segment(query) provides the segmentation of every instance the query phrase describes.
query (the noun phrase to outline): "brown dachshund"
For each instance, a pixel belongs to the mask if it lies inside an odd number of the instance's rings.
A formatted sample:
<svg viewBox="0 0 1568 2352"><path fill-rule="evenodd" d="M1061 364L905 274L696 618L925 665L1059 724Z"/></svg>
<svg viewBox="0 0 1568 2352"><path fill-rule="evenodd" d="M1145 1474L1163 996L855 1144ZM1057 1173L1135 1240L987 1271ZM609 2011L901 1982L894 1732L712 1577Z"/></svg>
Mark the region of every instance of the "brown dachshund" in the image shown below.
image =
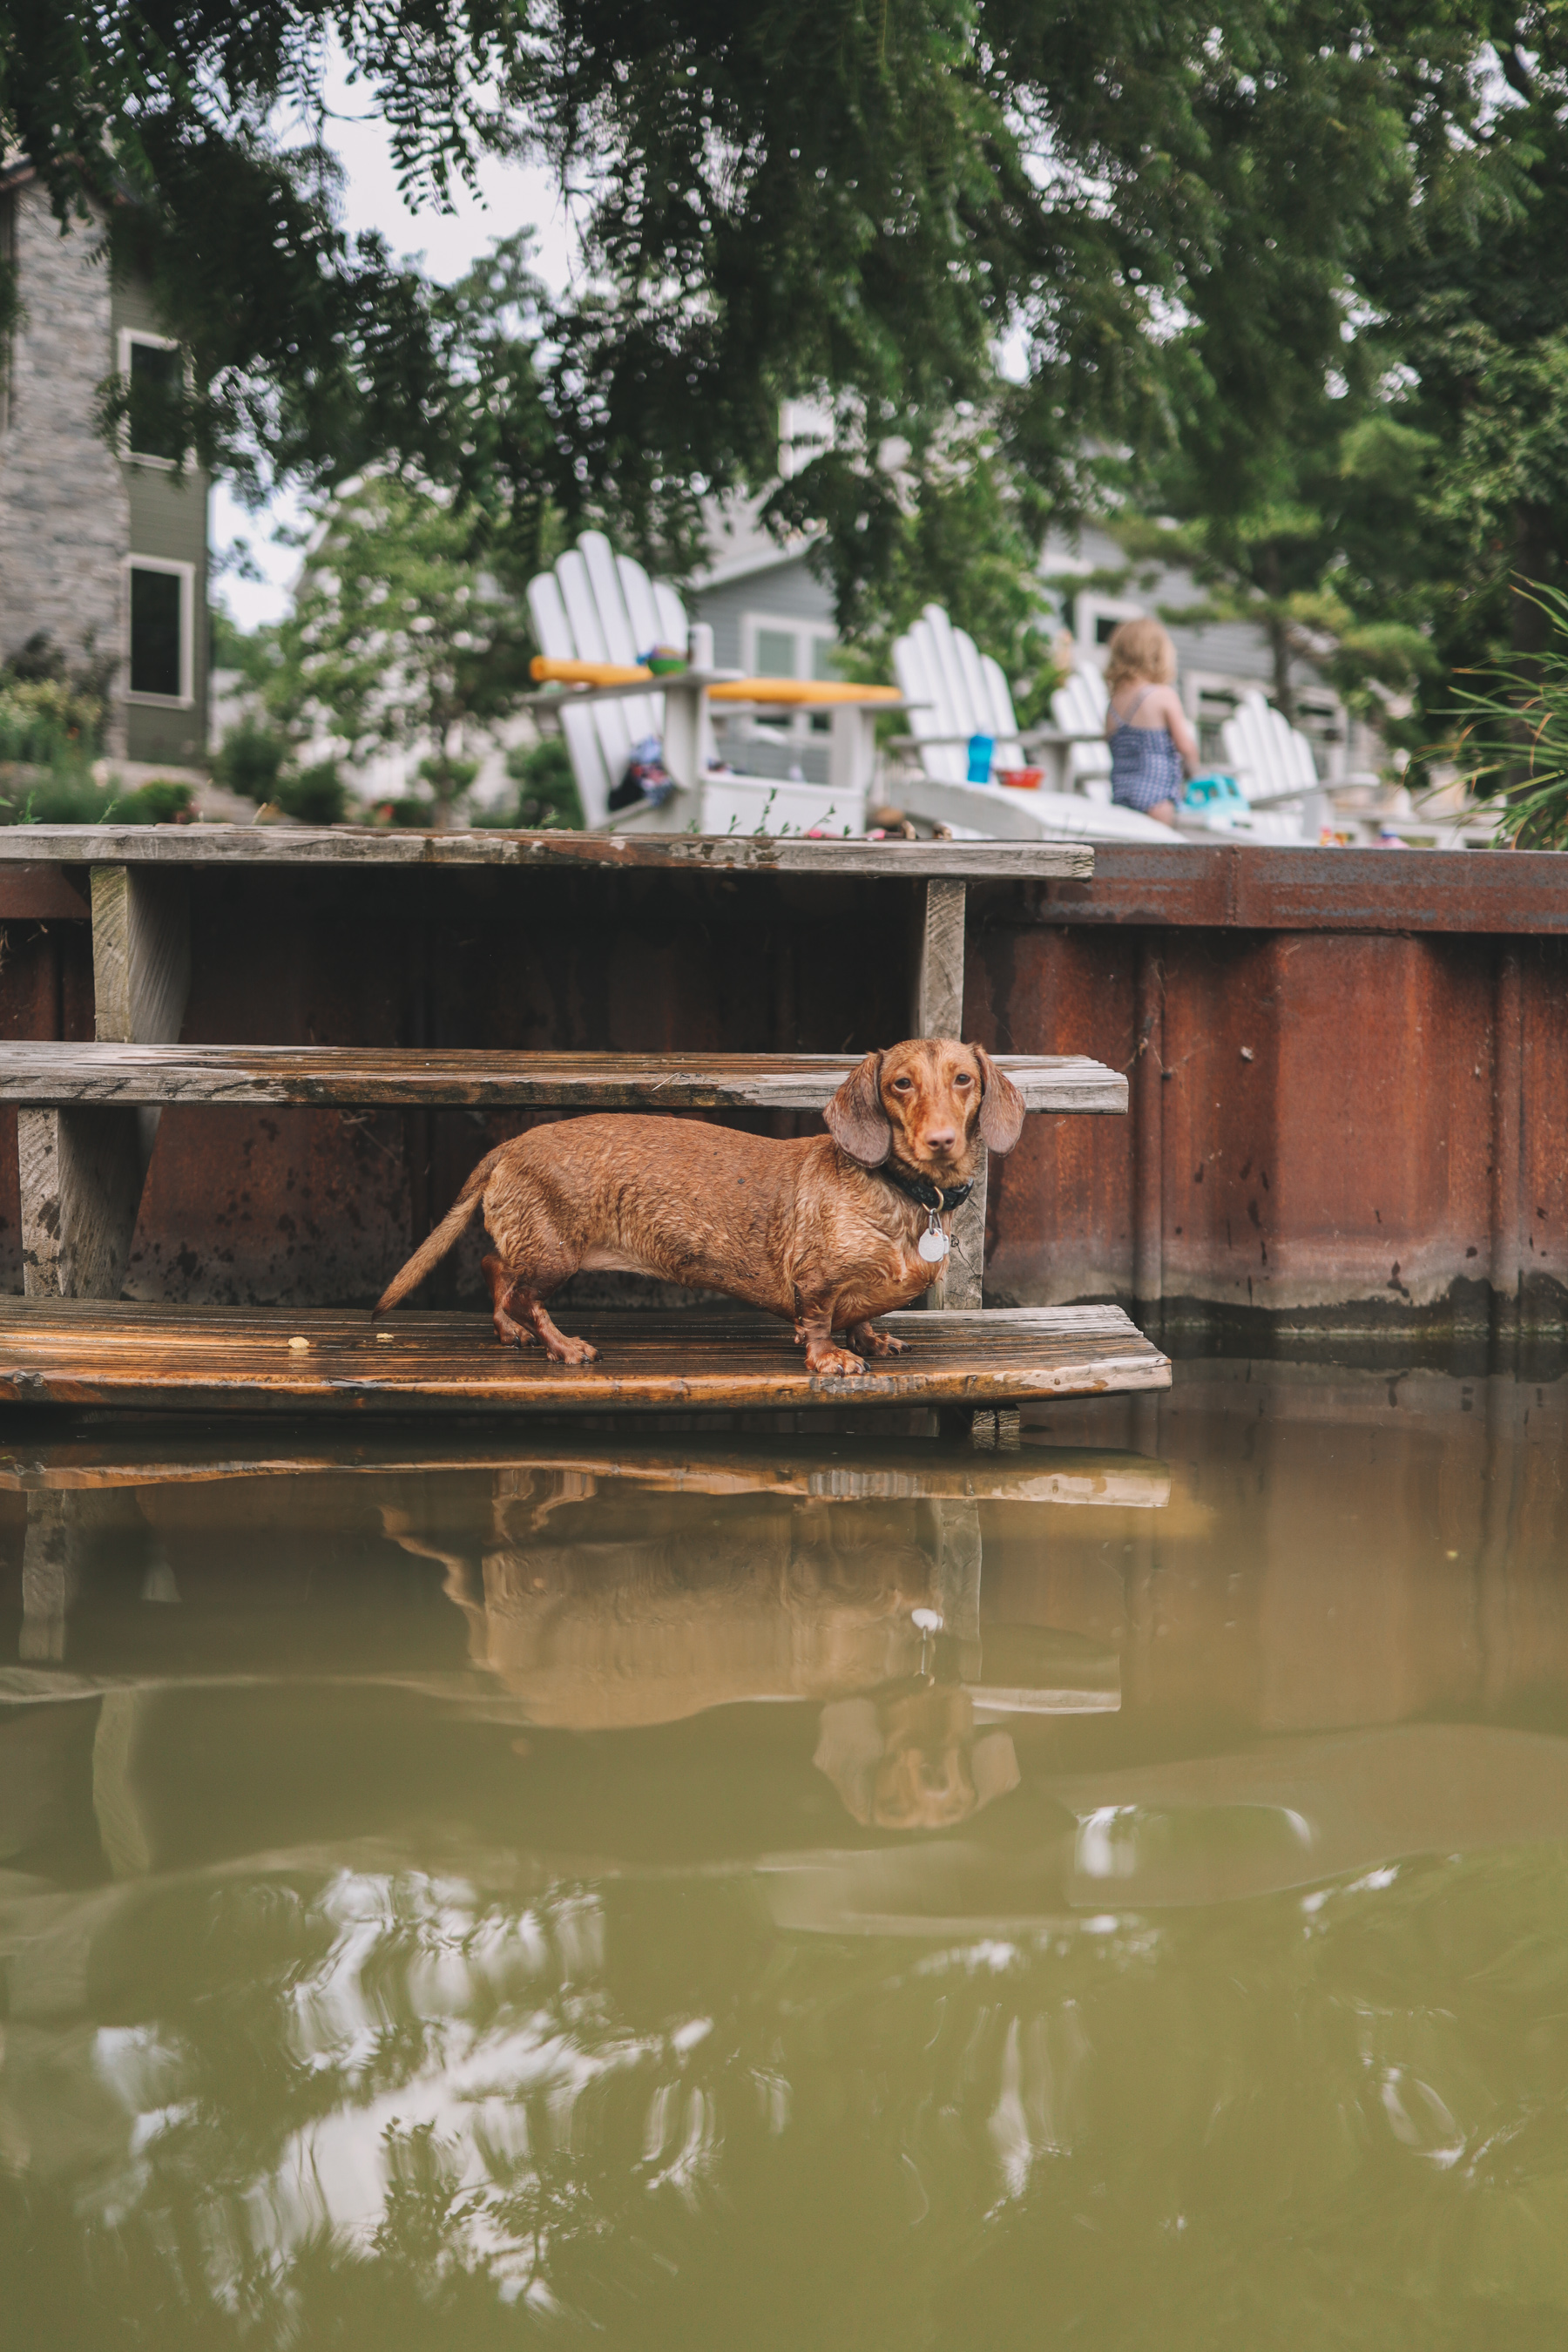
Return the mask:
<svg viewBox="0 0 1568 2352"><path fill-rule="evenodd" d="M625 1271L723 1292L790 1320L814 1375L861 1374L861 1355L833 1344L834 1331L844 1331L854 1349L878 1356L901 1352L905 1343L871 1328L872 1318L909 1304L935 1279L952 1215L975 1174L979 1145L1004 1154L1017 1142L1026 1112L1022 1096L983 1048L947 1040L915 1040L865 1056L825 1108L828 1135L789 1142L760 1138L707 1123L614 1114L540 1127L499 1147L475 1168L453 1208L393 1280L374 1311L379 1315L402 1301L448 1251L480 1208L497 1253L484 1260L498 1339L521 1345L536 1336L552 1360L576 1365L595 1360L595 1349L557 1330L543 1304L580 1268Z"/></svg>

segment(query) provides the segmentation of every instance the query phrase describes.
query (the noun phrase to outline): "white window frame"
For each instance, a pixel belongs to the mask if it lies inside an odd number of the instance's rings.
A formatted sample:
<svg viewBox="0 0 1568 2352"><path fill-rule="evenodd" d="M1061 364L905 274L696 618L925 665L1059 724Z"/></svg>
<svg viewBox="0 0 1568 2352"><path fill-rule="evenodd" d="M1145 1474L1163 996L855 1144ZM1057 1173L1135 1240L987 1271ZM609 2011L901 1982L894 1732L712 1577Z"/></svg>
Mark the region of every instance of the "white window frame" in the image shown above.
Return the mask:
<svg viewBox="0 0 1568 2352"><path fill-rule="evenodd" d="M1075 637L1080 657L1103 672L1108 661L1108 646L1096 642L1096 624L1108 617L1117 623L1147 617L1147 606L1133 601L1110 597L1092 591L1076 591L1074 603Z"/></svg>
<svg viewBox="0 0 1568 2352"><path fill-rule="evenodd" d="M195 592L196 567L192 562L133 553L121 559L124 578L122 641L128 702L140 707L174 709L195 707ZM181 693L172 697L133 689L131 685L132 572L138 570L178 575L182 582L180 632L180 664Z"/></svg>
<svg viewBox="0 0 1568 2352"><path fill-rule="evenodd" d="M134 345L177 352L181 347L176 340L142 328L122 327L117 331L118 371L125 384L128 398L132 373L131 352ZM177 460L134 450L130 443L130 417L128 413L121 421L120 431L120 453L123 460L133 465L170 472L178 471ZM184 372L187 388L191 380L188 366Z"/></svg>
<svg viewBox="0 0 1568 2352"><path fill-rule="evenodd" d="M836 649L839 643L837 632L831 625L761 611L747 610L742 614L741 628L742 666L749 677L763 676L757 649L758 638L763 630L790 635L795 641L798 660L803 640L809 644L824 643ZM770 740L802 740L813 737L810 711L793 711L783 725L776 722L759 727L757 713L749 714L749 731L756 731ZM805 671L795 673L810 680L809 665Z"/></svg>

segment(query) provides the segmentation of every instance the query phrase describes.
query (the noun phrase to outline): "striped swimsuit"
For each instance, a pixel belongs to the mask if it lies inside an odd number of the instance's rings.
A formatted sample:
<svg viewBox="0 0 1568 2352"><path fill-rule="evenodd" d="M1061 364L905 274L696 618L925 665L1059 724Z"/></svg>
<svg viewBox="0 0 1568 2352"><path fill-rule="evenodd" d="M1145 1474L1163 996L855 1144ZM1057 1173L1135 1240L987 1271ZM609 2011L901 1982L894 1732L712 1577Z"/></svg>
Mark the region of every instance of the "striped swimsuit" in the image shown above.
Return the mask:
<svg viewBox="0 0 1568 2352"><path fill-rule="evenodd" d="M1145 684L1135 696L1124 718L1110 709L1112 802L1146 814L1165 800L1180 805L1185 784L1184 763L1167 728L1138 728L1131 723L1152 687Z"/></svg>

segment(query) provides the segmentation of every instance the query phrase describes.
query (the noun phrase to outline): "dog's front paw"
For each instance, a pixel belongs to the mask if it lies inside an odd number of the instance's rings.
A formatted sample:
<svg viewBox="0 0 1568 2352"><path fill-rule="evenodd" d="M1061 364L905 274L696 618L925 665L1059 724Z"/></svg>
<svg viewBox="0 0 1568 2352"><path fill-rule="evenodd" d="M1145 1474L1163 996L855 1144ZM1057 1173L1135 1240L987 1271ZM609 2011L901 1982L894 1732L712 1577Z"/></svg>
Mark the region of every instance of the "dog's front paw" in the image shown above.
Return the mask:
<svg viewBox="0 0 1568 2352"><path fill-rule="evenodd" d="M815 1377L864 1377L866 1372L866 1366L858 1356L847 1349L829 1346L820 1346L815 1349L808 1346L806 1353L806 1370Z"/></svg>
<svg viewBox="0 0 1568 2352"><path fill-rule="evenodd" d="M547 1351L552 1360L572 1367L581 1367L598 1360L598 1351L585 1340L562 1336L557 1344L547 1344Z"/></svg>

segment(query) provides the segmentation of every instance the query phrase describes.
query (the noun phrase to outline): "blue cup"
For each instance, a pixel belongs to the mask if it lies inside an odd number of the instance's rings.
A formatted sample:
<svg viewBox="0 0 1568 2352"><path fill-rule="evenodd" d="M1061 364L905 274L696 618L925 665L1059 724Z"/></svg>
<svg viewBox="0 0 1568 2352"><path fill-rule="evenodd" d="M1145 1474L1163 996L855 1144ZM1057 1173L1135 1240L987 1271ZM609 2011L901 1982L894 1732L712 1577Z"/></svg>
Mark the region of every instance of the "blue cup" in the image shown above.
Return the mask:
<svg viewBox="0 0 1568 2352"><path fill-rule="evenodd" d="M990 782L994 740L991 735L978 732L969 737L967 780L970 783L985 784Z"/></svg>

